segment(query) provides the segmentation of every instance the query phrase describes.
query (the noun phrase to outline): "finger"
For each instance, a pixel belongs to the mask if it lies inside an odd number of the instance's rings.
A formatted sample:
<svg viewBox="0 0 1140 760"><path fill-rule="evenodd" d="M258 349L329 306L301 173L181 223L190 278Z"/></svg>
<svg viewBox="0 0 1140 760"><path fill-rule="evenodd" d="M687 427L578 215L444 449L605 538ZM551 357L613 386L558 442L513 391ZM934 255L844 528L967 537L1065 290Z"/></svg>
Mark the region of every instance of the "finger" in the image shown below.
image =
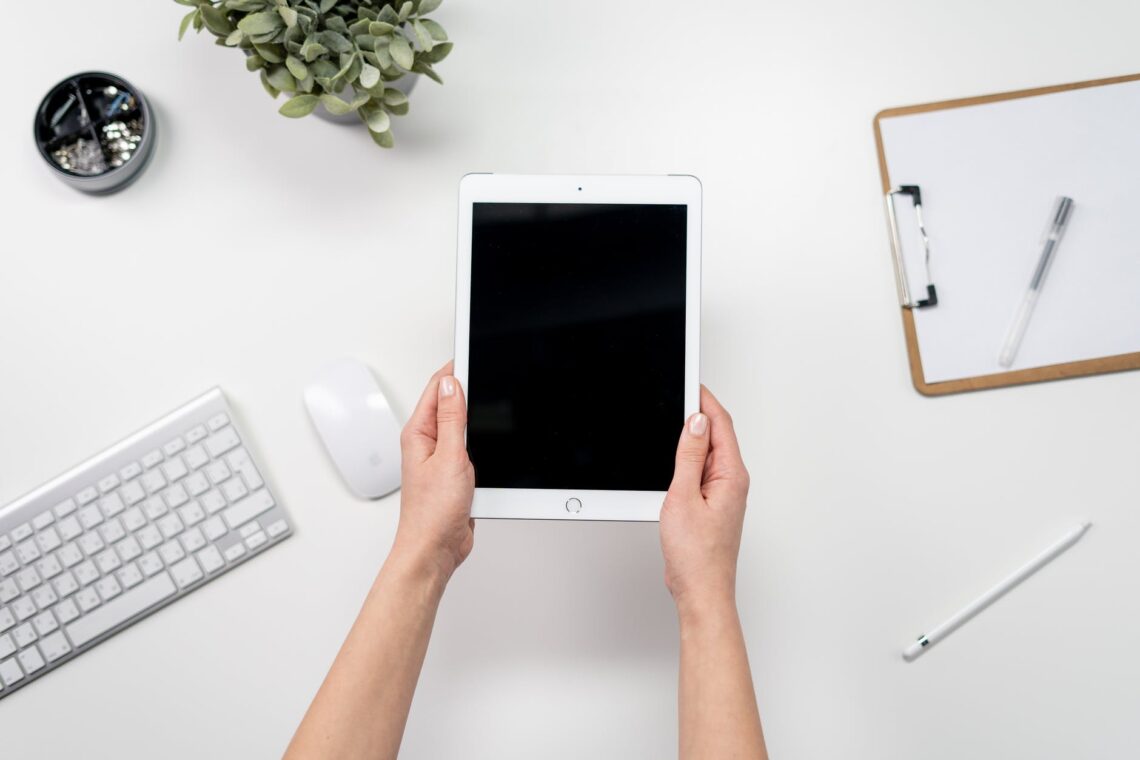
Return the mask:
<svg viewBox="0 0 1140 760"><path fill-rule="evenodd" d="M435 448L437 436L437 405L439 380L445 375L450 375L453 370L453 362L449 361L431 377L417 405L404 429L404 441L421 459L431 455Z"/></svg>
<svg viewBox="0 0 1140 760"><path fill-rule="evenodd" d="M710 442L712 449L732 463L743 468L743 461L731 416L715 397L708 388L702 385L700 406L702 411L708 415L711 429Z"/></svg>
<svg viewBox="0 0 1140 760"><path fill-rule="evenodd" d="M437 428L436 451L451 455L466 452L465 434L467 415L465 397L458 381L454 376L448 374L441 377L438 383L438 397L436 415Z"/></svg>
<svg viewBox="0 0 1140 760"><path fill-rule="evenodd" d="M710 419L704 413L696 413L687 420L680 437L676 454L674 476L669 489L670 493L686 497L701 494L701 484L710 442L709 427Z"/></svg>

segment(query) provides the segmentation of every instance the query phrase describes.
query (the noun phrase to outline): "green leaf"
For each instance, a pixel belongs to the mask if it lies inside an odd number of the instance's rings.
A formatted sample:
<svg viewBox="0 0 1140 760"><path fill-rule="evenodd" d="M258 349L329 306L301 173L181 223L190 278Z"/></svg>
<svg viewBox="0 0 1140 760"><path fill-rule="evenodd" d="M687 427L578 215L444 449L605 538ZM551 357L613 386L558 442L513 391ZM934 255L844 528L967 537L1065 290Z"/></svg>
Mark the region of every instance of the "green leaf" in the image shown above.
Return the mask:
<svg viewBox="0 0 1140 760"><path fill-rule="evenodd" d="M285 64L291 74L298 80L302 80L308 78L308 69L300 59L290 55L286 59Z"/></svg>
<svg viewBox="0 0 1140 760"><path fill-rule="evenodd" d="M384 104L388 106L399 106L408 103L408 96L403 92L395 88L386 88L382 99Z"/></svg>
<svg viewBox="0 0 1140 760"><path fill-rule="evenodd" d="M380 73L379 69L369 64L363 64L359 78L360 83L363 87L368 88L374 87L380 80Z"/></svg>
<svg viewBox="0 0 1140 760"><path fill-rule="evenodd" d="M372 94L365 92L356 95L350 103L351 110L357 110L364 106L372 99Z"/></svg>
<svg viewBox="0 0 1140 760"><path fill-rule="evenodd" d="M182 40L186 32L194 18L198 13L198 10L193 10L186 14L183 18L179 26L178 39Z"/></svg>
<svg viewBox="0 0 1140 760"><path fill-rule="evenodd" d="M446 41L448 37L446 32L442 26L436 22L430 19L420 19L419 21L428 31L433 40L438 41Z"/></svg>
<svg viewBox="0 0 1140 760"><path fill-rule="evenodd" d="M380 66L383 69L388 69L392 67L393 63L388 44L378 40L374 51Z"/></svg>
<svg viewBox="0 0 1140 760"><path fill-rule="evenodd" d="M328 49L311 39L303 44L300 50L300 54L307 62L311 63L317 59L328 53Z"/></svg>
<svg viewBox="0 0 1140 760"><path fill-rule="evenodd" d="M434 44L434 41L428 29L417 18L412 24L413 31L417 42L424 51L430 52Z"/></svg>
<svg viewBox="0 0 1140 760"><path fill-rule="evenodd" d="M253 12L263 10L267 4L264 0L226 0L224 5L227 9L245 12Z"/></svg>
<svg viewBox="0 0 1140 760"><path fill-rule="evenodd" d="M423 61L417 61L411 70L417 73L423 74L439 84L443 84L442 78L432 69L431 65Z"/></svg>
<svg viewBox="0 0 1140 760"><path fill-rule="evenodd" d="M372 132L370 129L370 135L375 143L384 148L392 148L394 144L394 139L390 130L385 132L380 133Z"/></svg>
<svg viewBox="0 0 1140 760"><path fill-rule="evenodd" d="M236 29L228 35L225 40L225 44L228 46L236 46L241 42L243 35L240 29Z"/></svg>
<svg viewBox="0 0 1140 760"><path fill-rule="evenodd" d="M310 63L309 68L311 74L318 79L330 79L336 76L338 72L337 67L332 62L325 59L321 59Z"/></svg>
<svg viewBox="0 0 1140 760"><path fill-rule="evenodd" d="M296 11L286 6L279 6L277 10L287 27L293 27L297 24L298 16Z"/></svg>
<svg viewBox="0 0 1140 760"><path fill-rule="evenodd" d="M411 69L414 63L414 56L411 48L406 39L401 36L396 36L389 45L388 50L396 64L405 69Z"/></svg>
<svg viewBox="0 0 1140 760"><path fill-rule="evenodd" d="M393 32L396 28L393 24L381 21L370 22L368 29L370 35L379 36Z"/></svg>
<svg viewBox="0 0 1140 760"><path fill-rule="evenodd" d="M420 59L432 64L442 61L451 51L453 47L453 43L449 42L442 42L435 45L430 51L426 51L420 55Z"/></svg>
<svg viewBox="0 0 1140 760"><path fill-rule="evenodd" d="M245 16L238 23L238 28L250 36L261 35L277 32L284 24L284 20L274 11L264 11Z"/></svg>
<svg viewBox="0 0 1140 760"><path fill-rule="evenodd" d="M207 29L216 35L223 37L227 36L234 30L234 26L229 19L224 11L206 4L199 7L199 11Z"/></svg>
<svg viewBox="0 0 1140 760"><path fill-rule="evenodd" d="M315 35L318 42L330 50L337 53L349 53L354 49L352 43L344 36L336 32L327 29Z"/></svg>
<svg viewBox="0 0 1140 760"><path fill-rule="evenodd" d="M262 58L271 63L279 64L284 62L285 58L284 50L281 46L270 44L263 44L255 42L253 47Z"/></svg>
<svg viewBox="0 0 1140 760"><path fill-rule="evenodd" d="M406 21L414 9L414 4L411 0L407 0L400 6L398 17L401 22Z"/></svg>
<svg viewBox="0 0 1140 760"><path fill-rule="evenodd" d="M391 121L389 115L381 108L377 107L361 108L361 115L367 125L369 130L374 133L382 133L386 132L390 129Z"/></svg>
<svg viewBox="0 0 1140 760"><path fill-rule="evenodd" d="M280 91L274 87L269 81L266 71L264 68L261 72L260 77L264 89L274 98L278 97Z"/></svg>
<svg viewBox="0 0 1140 760"><path fill-rule="evenodd" d="M393 105L386 105L385 108L390 114L399 116L407 114L409 110L409 103L406 101L399 105L391 106Z"/></svg>
<svg viewBox="0 0 1140 760"><path fill-rule="evenodd" d="M434 11L441 5L442 0L420 0L417 7L417 13L420 15L425 15Z"/></svg>
<svg viewBox="0 0 1140 760"><path fill-rule="evenodd" d="M333 7L337 4L338 0L322 0L319 7L322 14L328 13Z"/></svg>
<svg viewBox="0 0 1140 760"><path fill-rule="evenodd" d="M295 79L285 66L273 66L268 69L268 80L271 85L278 90L290 92L296 91L297 87L297 83Z"/></svg>
<svg viewBox="0 0 1140 760"><path fill-rule="evenodd" d="M377 20L383 22L388 23L394 26L399 25L402 21L396 11L389 5L384 5L378 14Z"/></svg>
<svg viewBox="0 0 1140 760"><path fill-rule="evenodd" d="M333 115L343 115L353 111L352 105L331 93L327 93L320 96L320 100L326 110Z"/></svg>
<svg viewBox="0 0 1140 760"><path fill-rule="evenodd" d="M247 70L252 72L264 67L266 65L266 61L258 55L252 54L246 57L246 66Z"/></svg>
<svg viewBox="0 0 1140 760"><path fill-rule="evenodd" d="M318 96L310 94L301 94L293 97L286 101L279 110L280 114L290 118L298 118L306 116L312 112L320 101Z"/></svg>

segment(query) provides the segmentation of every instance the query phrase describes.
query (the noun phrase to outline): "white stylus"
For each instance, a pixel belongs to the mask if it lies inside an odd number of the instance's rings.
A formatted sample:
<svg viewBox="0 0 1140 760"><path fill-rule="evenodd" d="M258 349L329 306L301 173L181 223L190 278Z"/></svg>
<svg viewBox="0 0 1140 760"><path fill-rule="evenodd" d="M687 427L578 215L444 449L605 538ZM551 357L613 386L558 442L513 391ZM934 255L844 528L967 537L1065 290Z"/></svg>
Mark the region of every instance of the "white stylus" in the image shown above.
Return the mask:
<svg viewBox="0 0 1140 760"><path fill-rule="evenodd" d="M921 636L904 650L903 658L909 662L954 631L1020 583L1043 567L1077 542L1092 525L1088 522L1080 524L1035 558L1017 570L966 607L928 633Z"/></svg>

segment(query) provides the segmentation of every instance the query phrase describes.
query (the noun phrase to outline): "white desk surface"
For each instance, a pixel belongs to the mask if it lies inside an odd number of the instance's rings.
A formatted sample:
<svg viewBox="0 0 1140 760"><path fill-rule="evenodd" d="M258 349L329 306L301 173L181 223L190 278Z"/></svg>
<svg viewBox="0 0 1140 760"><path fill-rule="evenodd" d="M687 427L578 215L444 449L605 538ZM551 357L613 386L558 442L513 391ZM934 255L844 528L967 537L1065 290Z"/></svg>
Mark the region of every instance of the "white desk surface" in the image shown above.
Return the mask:
<svg viewBox="0 0 1140 760"><path fill-rule="evenodd" d="M326 359L352 353L370 362L405 415L427 377L451 355L457 181L466 172L696 173L705 184L703 378L734 413L754 483L740 564L739 597L770 751L776 758L1108 758L1129 755L1140 742L1140 594L1139 372L928 400L909 386L870 123L879 108L1140 71L1140 6L1130 2L950 3L847 2L698 4L662 1L597 5L449 0L438 13L458 45L441 69L446 87L420 82L392 153L374 149L363 132L317 120L285 121L235 53L216 48L207 36L175 42L182 7L170 2L60 0L7 7L0 126L2 265L0 280L0 501L6 502L216 383L226 389L297 526L295 538L0 703L3 757L271 758L282 752L392 541L398 502L358 503L342 488L307 423L299 393L311 371ZM663 758L675 755L677 632L653 525L479 523L475 552L448 588L404 740L405 758ZM54 178L34 150L29 127L39 98L58 78L90 67L120 73L141 87L156 105L162 138L150 169L131 189L107 198L86 198ZM899 659L904 645L1084 518L1097 525L1076 548L912 665Z"/></svg>

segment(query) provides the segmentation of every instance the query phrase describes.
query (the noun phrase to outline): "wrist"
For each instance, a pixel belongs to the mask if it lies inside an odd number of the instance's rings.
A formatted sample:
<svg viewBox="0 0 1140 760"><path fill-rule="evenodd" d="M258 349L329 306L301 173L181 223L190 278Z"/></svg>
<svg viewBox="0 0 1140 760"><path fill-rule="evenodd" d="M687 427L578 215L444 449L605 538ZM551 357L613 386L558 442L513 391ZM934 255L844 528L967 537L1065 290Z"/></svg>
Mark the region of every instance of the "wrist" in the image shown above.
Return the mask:
<svg viewBox="0 0 1140 760"><path fill-rule="evenodd" d="M685 627L703 624L712 621L731 619L737 616L737 610L734 588L728 587L693 590L674 596L681 627Z"/></svg>
<svg viewBox="0 0 1140 760"><path fill-rule="evenodd" d="M381 573L391 572L411 581L442 593L455 569L455 563L447 558L443 552L438 552L408 541L402 541L398 533Z"/></svg>

